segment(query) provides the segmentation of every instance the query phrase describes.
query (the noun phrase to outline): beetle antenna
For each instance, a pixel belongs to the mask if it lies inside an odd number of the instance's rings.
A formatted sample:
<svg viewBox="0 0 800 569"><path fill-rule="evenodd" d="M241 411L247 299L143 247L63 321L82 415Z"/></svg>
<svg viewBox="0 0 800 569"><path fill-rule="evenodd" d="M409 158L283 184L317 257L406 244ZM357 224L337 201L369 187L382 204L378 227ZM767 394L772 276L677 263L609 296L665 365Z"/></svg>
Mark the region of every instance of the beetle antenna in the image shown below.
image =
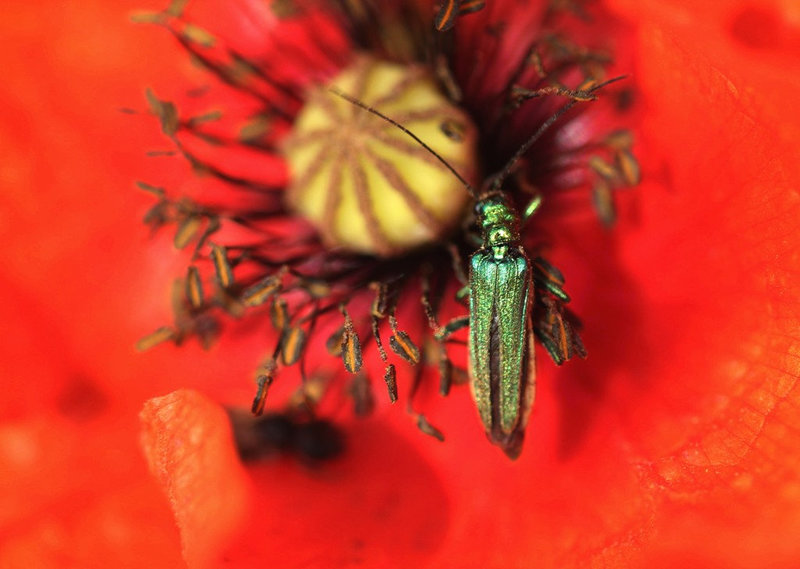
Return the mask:
<svg viewBox="0 0 800 569"><path fill-rule="evenodd" d="M503 183L510 173L515 164L546 131L562 116L579 102L577 99L573 99L560 108L546 119L529 139L524 142L506 164L499 172L491 176L490 191L499 191ZM608 85L624 79L627 76L618 76L596 85L585 92L591 94L600 89Z"/></svg>
<svg viewBox="0 0 800 569"><path fill-rule="evenodd" d="M490 177L489 192L500 191L503 183L510 174L516 163L549 128L580 101L573 99L560 108L543 122L530 138L523 143L500 171ZM436 158L441 163L459 180L475 199L480 199L481 194L470 184L441 156L409 129L377 110L333 87L328 87L329 91L356 106L386 121L396 127L416 141L423 148ZM591 94L608 85L623 79L627 76L618 76L598 84L591 88L586 90L586 94Z"/></svg>
<svg viewBox="0 0 800 569"><path fill-rule="evenodd" d="M479 199L479 192L470 184L441 156L410 130L384 114L360 101L332 87L328 87L329 91L356 106L388 122L402 131L413 139L432 155L441 163L459 180L475 199Z"/></svg>

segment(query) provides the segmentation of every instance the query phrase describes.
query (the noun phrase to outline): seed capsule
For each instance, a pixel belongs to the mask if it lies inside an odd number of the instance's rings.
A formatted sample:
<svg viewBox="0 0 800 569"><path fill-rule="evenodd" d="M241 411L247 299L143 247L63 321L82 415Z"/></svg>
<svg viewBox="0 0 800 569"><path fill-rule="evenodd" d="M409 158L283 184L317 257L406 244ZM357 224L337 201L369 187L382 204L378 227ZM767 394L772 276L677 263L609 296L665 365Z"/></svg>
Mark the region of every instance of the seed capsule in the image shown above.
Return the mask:
<svg viewBox="0 0 800 569"><path fill-rule="evenodd" d="M328 246L369 254L392 256L437 241L457 228L470 201L470 195L460 182L433 156L388 122L364 112L320 86L309 95L284 148L292 175L287 195L289 208L313 222ZM476 130L466 115L440 93L433 78L421 67L394 64L362 57L332 81L331 87L379 110L418 134L434 150L467 179L474 179Z"/></svg>

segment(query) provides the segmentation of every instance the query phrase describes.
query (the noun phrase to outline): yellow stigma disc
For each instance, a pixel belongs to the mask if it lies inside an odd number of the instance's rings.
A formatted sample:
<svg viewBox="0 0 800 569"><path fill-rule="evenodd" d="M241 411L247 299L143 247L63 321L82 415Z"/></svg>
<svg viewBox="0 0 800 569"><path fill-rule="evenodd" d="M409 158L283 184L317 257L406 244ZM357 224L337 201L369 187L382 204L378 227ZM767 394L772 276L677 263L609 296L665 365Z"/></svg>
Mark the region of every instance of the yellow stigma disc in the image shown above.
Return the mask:
<svg viewBox="0 0 800 569"><path fill-rule="evenodd" d="M289 208L311 222L318 230L326 246L381 256L393 256L439 241L458 227L471 200L470 194L458 179L433 155L396 126L332 93L328 87L318 87L311 92L283 148L292 174L286 197ZM478 172L475 162L476 130L469 117L443 95L426 68L385 62L361 56L357 61L332 80L329 86L378 111L414 133L468 181L473 182Z"/></svg>

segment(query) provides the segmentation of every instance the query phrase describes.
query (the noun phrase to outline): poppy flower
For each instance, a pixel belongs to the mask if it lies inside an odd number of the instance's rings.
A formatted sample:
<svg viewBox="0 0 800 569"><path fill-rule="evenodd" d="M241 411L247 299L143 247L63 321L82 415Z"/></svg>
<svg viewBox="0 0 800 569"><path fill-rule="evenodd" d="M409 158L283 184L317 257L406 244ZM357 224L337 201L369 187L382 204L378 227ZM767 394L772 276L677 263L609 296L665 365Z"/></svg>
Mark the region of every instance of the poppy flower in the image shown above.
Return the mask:
<svg viewBox="0 0 800 569"><path fill-rule="evenodd" d="M157 349L135 358L127 350L166 304L155 276L176 274L175 254L158 241L145 242L129 210L146 208L146 200L102 188L160 176L164 186L196 183L177 161L131 158L130 146L158 148L160 138L138 119L99 112L96 97L135 106L126 90L147 85L166 102L186 89L178 73L200 78L154 30L88 33L84 21L112 22L120 13L107 4L72 6L82 18L38 18L34 7L20 6L5 24L21 39L38 38L42 46L8 62L12 78L2 92L10 112L6 125L14 212L6 226L5 321L18 323L5 346L11 397L4 406L2 440L6 513L1 564L35 566L115 564L175 566L178 537L166 509L169 504L178 523L184 556L192 566L253 565L270 560L286 565L405 565L411 563L451 566L610 566L791 567L797 564L797 463L793 285L797 118L792 115L798 38L789 7L639 4L610 3L622 21L604 20L620 61L632 54L633 107L625 114L635 132L645 182L622 201L616 226L609 232L598 226L589 209L571 208L542 220L553 244L547 256L565 273L589 357L555 369L540 356L537 399L524 452L514 464L487 443L466 391L457 385L444 400L423 384L417 402L447 437L443 444L414 430L403 413L379 403L372 418L360 420L340 411L333 416L347 434L347 449L338 460L311 471L289 458L242 467L235 455L229 420L219 403L240 404L252 395L246 377L264 350L264 339L234 325L208 354L190 342L177 351ZM258 52L267 35L226 9L212 30ZM172 391L147 403L142 413L147 464L169 499L162 500L137 454L134 415L144 399ZM456 34L476 21L478 13L457 19ZM280 399L280 377L270 398ZM48 189L47 198L28 189Z"/></svg>

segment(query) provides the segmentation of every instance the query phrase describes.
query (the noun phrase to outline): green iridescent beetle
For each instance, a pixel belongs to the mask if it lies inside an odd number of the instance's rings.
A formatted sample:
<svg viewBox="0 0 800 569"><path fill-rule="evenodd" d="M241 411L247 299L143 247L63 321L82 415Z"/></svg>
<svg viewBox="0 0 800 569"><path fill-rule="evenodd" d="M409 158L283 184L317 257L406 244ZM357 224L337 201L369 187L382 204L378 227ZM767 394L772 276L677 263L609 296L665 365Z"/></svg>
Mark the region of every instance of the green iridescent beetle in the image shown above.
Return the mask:
<svg viewBox="0 0 800 569"><path fill-rule="evenodd" d="M490 440L514 459L518 456L535 392L535 360L531 330L531 310L533 303L533 290L530 262L522 246L519 232L520 218L503 193L495 192L482 197L475 205L477 221L482 233L482 246L470 257L469 286L470 304L469 321L470 333L469 348L471 388L478 411Z"/></svg>
<svg viewBox="0 0 800 569"><path fill-rule="evenodd" d="M473 398L488 438L512 459L517 458L521 451L525 430L534 399L536 373L531 311L534 303L534 288L531 264L523 246L520 232L521 218L501 186L519 160L549 127L581 100L588 100L595 91L623 77L615 77L582 92L587 98L573 98L550 116L512 156L502 170L487 180L484 191L480 193L450 165L410 130L376 110L334 88L329 91L357 106L387 121L407 134L443 164L460 180L475 199L475 215L482 245L470 256L468 284L470 301L469 317L452 320L436 333L440 341L469 324L469 373ZM542 201L537 195L525 209L523 217L527 220L536 210Z"/></svg>

